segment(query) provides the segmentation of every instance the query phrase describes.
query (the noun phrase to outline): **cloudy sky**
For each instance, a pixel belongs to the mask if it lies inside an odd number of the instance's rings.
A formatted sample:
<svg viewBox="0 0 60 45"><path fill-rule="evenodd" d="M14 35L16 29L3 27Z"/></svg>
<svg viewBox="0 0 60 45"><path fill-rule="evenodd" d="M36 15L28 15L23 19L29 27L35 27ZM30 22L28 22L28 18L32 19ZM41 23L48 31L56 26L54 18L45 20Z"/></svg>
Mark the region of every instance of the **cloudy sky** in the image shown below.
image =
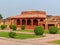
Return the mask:
<svg viewBox="0 0 60 45"><path fill-rule="evenodd" d="M47 14L52 15L60 15L60 0L0 0L0 12L4 18L6 18L10 16L13 16L19 14L23 11L36 10L42 10L47 12Z"/></svg>

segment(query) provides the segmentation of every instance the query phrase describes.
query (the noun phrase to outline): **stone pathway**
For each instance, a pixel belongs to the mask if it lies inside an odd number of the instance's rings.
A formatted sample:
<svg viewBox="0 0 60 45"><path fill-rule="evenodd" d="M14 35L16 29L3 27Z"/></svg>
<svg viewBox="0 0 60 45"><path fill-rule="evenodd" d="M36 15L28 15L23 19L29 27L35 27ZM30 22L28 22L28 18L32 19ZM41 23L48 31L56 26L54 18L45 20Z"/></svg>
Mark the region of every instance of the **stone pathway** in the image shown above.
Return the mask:
<svg viewBox="0 0 60 45"><path fill-rule="evenodd" d="M20 39L3 38L3 37L0 37L0 45L58 45L58 44L52 44L47 42L53 41L53 40L60 40L60 34L44 34L46 37L42 37L42 38L25 39L25 40L20 40ZM5 31L6 32L6 31ZM8 32L8 31L7 32ZM60 44L59 45L60 45Z"/></svg>

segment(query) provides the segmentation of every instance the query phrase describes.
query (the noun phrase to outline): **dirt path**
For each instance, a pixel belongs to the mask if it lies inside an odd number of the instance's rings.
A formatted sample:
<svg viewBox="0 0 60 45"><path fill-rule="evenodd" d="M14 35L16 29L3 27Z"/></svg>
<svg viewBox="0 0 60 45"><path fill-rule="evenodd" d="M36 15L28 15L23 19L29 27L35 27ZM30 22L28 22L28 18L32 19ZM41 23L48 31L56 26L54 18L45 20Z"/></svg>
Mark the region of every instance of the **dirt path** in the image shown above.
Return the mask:
<svg viewBox="0 0 60 45"><path fill-rule="evenodd" d="M55 44L47 43L54 40L60 40L60 34L43 34L47 37L38 38L28 39L23 40L17 39L6 38L0 37L0 45L57 45L59 44ZM5 30L5 32L6 32L6 31ZM7 30L7 32L8 32L8 31ZM22 32L21 31L21 33L22 33Z"/></svg>
<svg viewBox="0 0 60 45"><path fill-rule="evenodd" d="M26 39L25 42L36 45L56 45L58 44L53 44L47 43L54 40L60 40L60 34L46 34L45 33L46 37L40 38L30 39Z"/></svg>
<svg viewBox="0 0 60 45"><path fill-rule="evenodd" d="M5 38L0 37L0 45L59 45L57 44L53 44L47 43L47 42L55 40L60 40L60 34L51 34L53 35L49 34L45 34L46 36L47 37L39 38L31 39L27 39L23 40L17 39Z"/></svg>

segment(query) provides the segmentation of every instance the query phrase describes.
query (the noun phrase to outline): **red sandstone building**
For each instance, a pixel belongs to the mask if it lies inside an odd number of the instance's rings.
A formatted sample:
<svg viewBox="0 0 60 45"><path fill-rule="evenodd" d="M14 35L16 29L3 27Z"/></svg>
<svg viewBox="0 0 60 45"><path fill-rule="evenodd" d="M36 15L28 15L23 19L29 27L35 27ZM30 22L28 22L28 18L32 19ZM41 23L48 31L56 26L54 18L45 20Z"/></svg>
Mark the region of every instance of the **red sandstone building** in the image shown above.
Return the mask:
<svg viewBox="0 0 60 45"><path fill-rule="evenodd" d="M49 27L50 26L55 26L59 28L60 28L60 16L48 16L45 11L25 11L23 12L19 15L13 16L8 18L10 19L6 20L5 21L6 24L7 22L8 28L10 24L16 24L18 29L19 28L21 27L21 25L25 25L26 29L33 29L37 26L43 26L45 30L46 28L46 31Z"/></svg>
<svg viewBox="0 0 60 45"><path fill-rule="evenodd" d="M46 12L42 11L25 11L27 12L22 12L21 15L14 16L10 17L12 23L14 24L14 23L18 26L16 27L21 27L21 25L25 25L26 29L33 29L37 26L44 26L45 29L46 27L45 28L46 20L45 22L46 18Z"/></svg>

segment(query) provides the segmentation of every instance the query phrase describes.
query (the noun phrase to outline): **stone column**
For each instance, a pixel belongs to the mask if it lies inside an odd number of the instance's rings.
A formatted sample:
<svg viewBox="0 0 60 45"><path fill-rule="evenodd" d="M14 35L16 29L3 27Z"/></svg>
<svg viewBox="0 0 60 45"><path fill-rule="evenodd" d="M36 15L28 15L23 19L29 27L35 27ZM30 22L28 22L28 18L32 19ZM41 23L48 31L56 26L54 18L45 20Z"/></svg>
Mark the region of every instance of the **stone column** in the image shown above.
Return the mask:
<svg viewBox="0 0 60 45"><path fill-rule="evenodd" d="M22 25L22 19L20 19L20 25Z"/></svg>
<svg viewBox="0 0 60 45"><path fill-rule="evenodd" d="M38 19L38 26L40 26L40 19Z"/></svg>
<svg viewBox="0 0 60 45"><path fill-rule="evenodd" d="M45 30L48 30L48 26L49 25L45 24Z"/></svg>
<svg viewBox="0 0 60 45"><path fill-rule="evenodd" d="M31 21L31 29L34 29L33 20L32 18Z"/></svg>
<svg viewBox="0 0 60 45"><path fill-rule="evenodd" d="M13 19L13 24L15 24L15 19Z"/></svg>
<svg viewBox="0 0 60 45"><path fill-rule="evenodd" d="M45 25L45 30L48 30L48 26L47 21Z"/></svg>
<svg viewBox="0 0 60 45"><path fill-rule="evenodd" d="M15 25L17 25L17 19L14 20Z"/></svg>
<svg viewBox="0 0 60 45"><path fill-rule="evenodd" d="M25 21L25 28L26 30L28 25L27 24L27 19L25 19L26 23Z"/></svg>
<svg viewBox="0 0 60 45"><path fill-rule="evenodd" d="M11 25L12 23L12 19L10 19L11 24L10 22Z"/></svg>
<svg viewBox="0 0 60 45"><path fill-rule="evenodd" d="M25 25L27 26L27 19L25 19L26 23Z"/></svg>
<svg viewBox="0 0 60 45"><path fill-rule="evenodd" d="M56 22L55 27L59 28L58 27L58 24Z"/></svg>
<svg viewBox="0 0 60 45"><path fill-rule="evenodd" d="M59 29L59 25L58 23L58 27Z"/></svg>
<svg viewBox="0 0 60 45"><path fill-rule="evenodd" d="M12 18L11 20L11 24L14 24L14 20Z"/></svg>
<svg viewBox="0 0 60 45"><path fill-rule="evenodd" d="M31 26L33 26L33 19L31 19Z"/></svg>

